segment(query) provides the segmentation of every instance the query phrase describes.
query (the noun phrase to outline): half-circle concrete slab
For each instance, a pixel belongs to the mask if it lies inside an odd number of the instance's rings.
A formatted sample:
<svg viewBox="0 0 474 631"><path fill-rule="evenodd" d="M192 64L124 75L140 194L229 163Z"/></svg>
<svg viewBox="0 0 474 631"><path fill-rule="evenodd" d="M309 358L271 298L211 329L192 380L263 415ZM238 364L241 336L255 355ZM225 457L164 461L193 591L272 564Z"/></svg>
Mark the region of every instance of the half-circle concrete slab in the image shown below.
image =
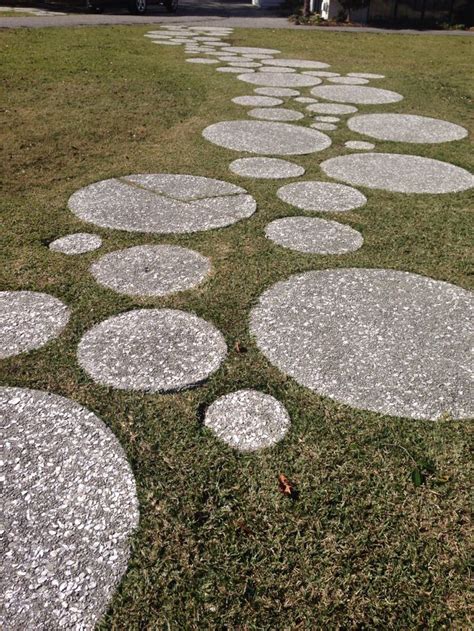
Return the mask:
<svg viewBox="0 0 474 631"><path fill-rule="evenodd" d="M405 114L382 113L380 114L367 114L351 117L348 121L348 127L353 131L381 140L411 143L421 143L432 144L464 139L468 134L467 129L456 124L446 121L429 117Z"/></svg>
<svg viewBox="0 0 474 631"><path fill-rule="evenodd" d="M396 92L368 86L323 85L314 88L310 91L314 96L328 100L344 103L363 104L384 104L397 102L401 101L404 97Z"/></svg>

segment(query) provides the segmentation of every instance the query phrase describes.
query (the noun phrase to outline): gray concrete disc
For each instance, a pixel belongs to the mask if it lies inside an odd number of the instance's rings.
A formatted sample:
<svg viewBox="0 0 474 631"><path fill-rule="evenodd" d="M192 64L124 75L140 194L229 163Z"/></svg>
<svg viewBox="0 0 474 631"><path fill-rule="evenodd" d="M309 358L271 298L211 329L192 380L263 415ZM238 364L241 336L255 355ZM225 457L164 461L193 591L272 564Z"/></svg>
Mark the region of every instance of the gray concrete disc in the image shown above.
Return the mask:
<svg viewBox="0 0 474 631"><path fill-rule="evenodd" d="M257 94L269 96L282 97L288 97L300 95L300 91L289 88L259 87L261 88L255 88L254 91Z"/></svg>
<svg viewBox="0 0 474 631"><path fill-rule="evenodd" d="M102 243L101 237L97 235L86 233L75 233L57 239L49 244L49 249L55 252L58 252L69 255L75 255L93 251L101 247Z"/></svg>
<svg viewBox="0 0 474 631"><path fill-rule="evenodd" d="M376 146L372 143L363 141L348 141L345 143L345 147L349 149L356 150L367 150L372 151L375 147Z"/></svg>
<svg viewBox="0 0 474 631"><path fill-rule="evenodd" d="M372 73L364 73L352 72L347 74L347 76L352 77L356 77L370 79L381 79L385 78L385 75Z"/></svg>
<svg viewBox="0 0 474 631"><path fill-rule="evenodd" d="M379 153L366 153L341 156L324 161L320 166L324 173L330 177L352 184L366 187L404 193L449 193L467 190L474 186L474 176L467 171L451 164L428 158L410 155Z"/></svg>
<svg viewBox="0 0 474 631"><path fill-rule="evenodd" d="M383 104L401 101L404 97L396 92L368 86L323 85L314 88L310 91L314 96L337 102L359 104Z"/></svg>
<svg viewBox="0 0 474 631"><path fill-rule="evenodd" d="M0 295L0 358L10 357L42 347L51 340L59 336L69 320L70 312L66 305L56 298L48 294L29 291L2 291Z"/></svg>
<svg viewBox="0 0 474 631"><path fill-rule="evenodd" d="M313 128L322 131L335 131L338 127L334 124L321 122L319 123L314 123L309 126Z"/></svg>
<svg viewBox="0 0 474 631"><path fill-rule="evenodd" d="M359 110L354 106L341 104L331 103L319 103L308 105L306 108L307 111L316 113L321 114L328 114L343 115L357 112Z"/></svg>
<svg viewBox="0 0 474 631"><path fill-rule="evenodd" d="M340 73L333 72L327 71L304 70L303 70L302 74L310 76L322 77L323 78L332 77L336 77L341 76Z"/></svg>
<svg viewBox="0 0 474 631"><path fill-rule="evenodd" d="M329 64L321 62L308 60L292 59L272 59L274 60L269 60L265 63L272 66L277 66L291 67L299 69L319 69L328 68Z"/></svg>
<svg viewBox="0 0 474 631"><path fill-rule="evenodd" d="M363 244L363 238L361 234L349 226L337 222L311 217L288 217L276 220L267 225L265 233L268 238L283 247L304 253L325 254L343 254L359 249Z"/></svg>
<svg viewBox="0 0 474 631"><path fill-rule="evenodd" d="M250 327L260 349L271 362L302 385L351 406L385 414L421 419L435 419L446 414L458 419L474 416L472 393L472 360L470 353L473 330L474 301L471 293L459 287L406 272L378 269L331 269L308 272L278 283L265 292L251 314Z"/></svg>
<svg viewBox="0 0 474 631"><path fill-rule="evenodd" d="M293 101L305 104L313 104L318 102L317 99L315 99L311 97L297 97L293 99L295 100Z"/></svg>
<svg viewBox="0 0 474 631"><path fill-rule="evenodd" d="M290 426L290 418L284 406L272 396L253 390L241 390L218 398L208 409L205 415L204 425L213 431L218 438L233 448L244 452L248 452L272 446L284 437Z"/></svg>
<svg viewBox="0 0 474 631"><path fill-rule="evenodd" d="M271 49L254 47L239 47L231 46L226 49L230 52L246 55L271 55L280 53L280 51L275 49Z"/></svg>
<svg viewBox="0 0 474 631"><path fill-rule="evenodd" d="M237 75L241 75L242 72L245 72L246 74L250 73L255 72L255 70L239 66L235 67L231 66L222 66L215 69L219 72L236 74Z"/></svg>
<svg viewBox="0 0 474 631"><path fill-rule="evenodd" d="M324 150L331 145L331 139L323 133L310 129L286 123L266 121L248 121L239 120L235 121L226 121L214 124L204 129L203 136L208 140L219 146L242 152L276 155L302 155Z"/></svg>
<svg viewBox="0 0 474 631"><path fill-rule="evenodd" d="M278 107L263 107L251 109L247 112L249 116L260 119L274 121L295 121L304 118L304 114L295 110Z"/></svg>
<svg viewBox="0 0 474 631"><path fill-rule="evenodd" d="M467 129L455 124L446 121L428 117L414 115L385 113L379 114L357 115L348 120L348 126L351 130L381 140L395 141L411 143L423 143L432 144L463 139L468 135Z"/></svg>
<svg viewBox="0 0 474 631"><path fill-rule="evenodd" d="M319 115L314 117L314 121L319 122L336 123L340 121L340 118L335 116L331 116Z"/></svg>
<svg viewBox="0 0 474 631"><path fill-rule="evenodd" d="M278 98L265 96L240 96L232 99L232 102L239 105L257 107L270 107L282 104L283 100Z"/></svg>
<svg viewBox="0 0 474 631"><path fill-rule="evenodd" d="M143 245L129 248L109 253L103 256L91 266L91 272L97 282L119 293L142 296L163 296L180 291L190 289L200 284L210 272L211 267L209 259L194 251L183 247L167 245Z"/></svg>
<svg viewBox="0 0 474 631"><path fill-rule="evenodd" d="M251 84L269 87L298 87L313 86L321 83L321 79L314 77L304 76L300 74L293 73L265 72L267 73L258 72L256 73L245 73L237 77L240 80Z"/></svg>
<svg viewBox="0 0 474 631"><path fill-rule="evenodd" d="M237 61L230 61L228 65L231 67L238 67L246 69L251 68L258 68L262 65L261 64L257 62L239 60Z"/></svg>
<svg viewBox="0 0 474 631"><path fill-rule="evenodd" d="M98 324L86 333L80 342L77 353L79 364L93 380L100 384L126 390L157 392L177 391L197 385L205 380L219 368L226 355L227 349L223 336L213 325L191 313L172 309L141 309L120 314Z"/></svg>
<svg viewBox="0 0 474 631"><path fill-rule="evenodd" d="M214 179L188 175L154 174L140 174L100 181L81 189L72 195L68 203L71 210L83 220L105 227L136 232L157 233L187 233L227 226L252 215L256 208L256 202L244 189L229 183Z"/></svg>
<svg viewBox="0 0 474 631"><path fill-rule="evenodd" d="M220 63L215 59L211 59L195 57L196 58L191 58L186 60L186 62L190 63L203 64L215 64Z"/></svg>
<svg viewBox="0 0 474 631"><path fill-rule="evenodd" d="M138 524L138 508L134 478L119 442L101 420L88 410L71 400L46 392L21 388L0 387L0 422L5 448L3 452L5 484L3 491L4 549L2 564L1 590L4 607L2 619L4 629L93 629L106 610L113 593L126 569L129 555L129 537Z"/></svg>
<svg viewBox="0 0 474 631"><path fill-rule="evenodd" d="M245 177L268 179L281 179L298 177L304 174L305 170L303 167L285 160L273 158L243 158L232 161L228 167L232 172Z"/></svg>
<svg viewBox="0 0 474 631"><path fill-rule="evenodd" d="M369 83L368 79L356 77L346 77L340 76L342 77L331 77L326 80L330 83L346 85L363 85Z"/></svg>
<svg viewBox="0 0 474 631"><path fill-rule="evenodd" d="M273 73L277 72L280 74L296 73L296 69L287 67L279 67L278 69L274 67L266 66L268 67L261 67L259 71L259 72L266 73Z"/></svg>
<svg viewBox="0 0 474 631"><path fill-rule="evenodd" d="M287 203L304 210L320 212L342 212L352 210L364 206L367 202L366 197L356 189L347 186L325 182L313 181L308 181L289 184L278 189L277 194L279 198Z"/></svg>

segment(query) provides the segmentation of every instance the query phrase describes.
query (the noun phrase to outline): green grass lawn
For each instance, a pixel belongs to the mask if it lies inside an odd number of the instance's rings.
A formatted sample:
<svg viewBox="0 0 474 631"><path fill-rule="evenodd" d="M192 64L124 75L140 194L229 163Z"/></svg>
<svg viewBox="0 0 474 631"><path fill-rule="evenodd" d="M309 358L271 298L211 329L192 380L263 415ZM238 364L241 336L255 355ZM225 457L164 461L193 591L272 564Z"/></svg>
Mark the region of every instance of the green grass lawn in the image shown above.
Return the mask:
<svg viewBox="0 0 474 631"><path fill-rule="evenodd" d="M66 302L74 312L64 334L41 349L3 361L1 380L6 385L42 389L70 397L97 413L114 432L127 453L137 481L141 515L140 527L134 538L129 568L102 624L104 629L273 629L469 629L468 560L470 457L469 423L444 420L435 423L394 418L347 408L297 385L268 363L248 334L248 312L264 289L296 272L333 267L379 267L410 271L469 288L472 238L472 192L449 195L405 195L369 190L367 207L332 217L361 231L366 242L359 251L342 256L303 255L277 246L264 237L264 226L274 218L303 213L279 200L275 193L282 182L251 181L230 173L228 163L241 155L213 145L201 137L202 128L219 120L246 118L245 108L231 103L232 96L252 93L252 87L209 67L185 63L182 47L158 47L143 37L147 27L122 27L1 31L1 83L5 96L0 114L2 134L2 288L46 291ZM236 30L231 39L235 44L276 47L286 55L328 61L336 71L380 71L388 78L372 84L401 92L406 99L393 105L365 107L362 111L405 112L444 118L474 130L471 110L473 38L331 33L291 30ZM215 324L226 337L230 354L218 372L204 386L176 395L151 395L113 390L95 384L77 365L75 351L80 338L92 325L112 315L141 306L189 309ZM245 187L259 202L256 215L222 230L179 236L143 235L103 229L83 223L67 210L67 199L76 189L100 179L142 172L186 173L220 178ZM87 268L105 252L145 242L187 245L212 259L214 274L199 288L161 299L123 297L94 283ZM274 448L243 456L222 445L202 424L202 409L220 396L247 386L275 395L289 410L293 422L287 437ZM470 140L438 145L406 145L377 142L377 149L433 157L473 170L474 156ZM75 231L91 231L104 237L103 249L73 258L49 251L47 244L56 238ZM358 136L341 124L328 151L294 159L308 170L302 179L326 179L317 163L343 152L343 143ZM284 473L298 485L299 497L295 502L278 493L277 474ZM426 470L426 483L415 487L411 475L416 466ZM235 352L236 341L248 349L245 353Z"/></svg>

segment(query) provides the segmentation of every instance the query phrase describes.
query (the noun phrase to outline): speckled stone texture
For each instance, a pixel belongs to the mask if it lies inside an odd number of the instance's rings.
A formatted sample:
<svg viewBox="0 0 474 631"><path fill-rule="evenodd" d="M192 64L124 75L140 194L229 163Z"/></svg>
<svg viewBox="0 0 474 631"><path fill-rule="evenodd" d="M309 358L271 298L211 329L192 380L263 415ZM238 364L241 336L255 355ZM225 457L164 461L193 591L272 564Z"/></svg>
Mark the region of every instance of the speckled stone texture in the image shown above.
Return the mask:
<svg viewBox="0 0 474 631"><path fill-rule="evenodd" d="M211 268L209 259L194 251L183 247L167 245L143 245L129 248L109 253L103 256L91 266L91 272L97 282L119 293L141 296L163 296L195 287L201 283L209 273Z"/></svg>
<svg viewBox="0 0 474 631"><path fill-rule="evenodd" d="M300 95L300 91L294 89L288 88L261 87L259 88L255 88L254 91L257 94L269 96L282 97L290 97Z"/></svg>
<svg viewBox="0 0 474 631"><path fill-rule="evenodd" d="M321 131L334 131L337 129L337 125L330 123L318 122L310 124L310 127Z"/></svg>
<svg viewBox="0 0 474 631"><path fill-rule="evenodd" d="M282 104L283 100L278 98L266 96L240 96L232 99L232 102L239 105L257 107L271 107Z"/></svg>
<svg viewBox="0 0 474 631"><path fill-rule="evenodd" d="M296 59L287 59L289 58L281 59L276 59L268 60L265 62L267 65L276 66L291 67L299 69L319 69L328 68L329 64L317 61L306 60Z"/></svg>
<svg viewBox="0 0 474 631"><path fill-rule="evenodd" d="M196 58L191 58L186 60L186 62L190 63L201 64L217 64L219 60L213 59L202 58L194 57Z"/></svg>
<svg viewBox="0 0 474 631"><path fill-rule="evenodd" d="M103 227L136 232L157 233L188 233L227 226L252 215L256 208L256 202L244 189L222 181L209 178L187 175L151 174L142 174L100 181L81 189L72 195L68 203L71 210L82 219Z"/></svg>
<svg viewBox="0 0 474 631"><path fill-rule="evenodd" d="M301 70L302 74L311 76L322 77L322 78L335 77L340 76L340 73L332 72L328 71L308 70Z"/></svg>
<svg viewBox="0 0 474 631"><path fill-rule="evenodd" d="M469 189L474 186L474 177L467 171L451 164L428 158L410 155L378 153L343 155L324 161L320 166L324 173L333 178L364 187L406 193L430 193L434 194L459 192Z"/></svg>
<svg viewBox="0 0 474 631"><path fill-rule="evenodd" d="M296 69L293 68L281 67L278 68L268 66L264 67L261 67L259 71L259 72L264 73L270 73L275 74L273 73L277 72L280 74L296 73Z"/></svg>
<svg viewBox="0 0 474 631"><path fill-rule="evenodd" d="M102 240L100 236L87 233L75 233L57 239L49 244L49 249L53 251L69 255L83 254L100 248L102 244Z"/></svg>
<svg viewBox="0 0 474 631"><path fill-rule="evenodd" d="M435 419L446 414L459 419L474 416L474 403L472 397L472 360L470 353L473 330L474 301L471 293L459 287L407 272L373 269L332 269L304 273L278 283L265 292L252 312L250 327L260 349L272 363L303 386L348 405L384 414L421 419Z"/></svg>
<svg viewBox="0 0 474 631"><path fill-rule="evenodd" d="M271 55L280 53L280 51L275 49L271 49L254 47L239 47L231 46L226 49L229 52L252 56L255 55Z"/></svg>
<svg viewBox="0 0 474 631"><path fill-rule="evenodd" d="M236 120L238 121L225 121L208 126L202 133L205 138L216 145L237 151L255 153L263 155L302 155L324 150L331 145L331 138L318 131L281 122Z"/></svg>
<svg viewBox="0 0 474 631"><path fill-rule="evenodd" d="M316 116L314 117L314 121L321 122L336 123L340 121L339 117L332 116L320 115L321 116Z"/></svg>
<svg viewBox="0 0 474 631"><path fill-rule="evenodd" d="M386 104L401 101L404 97L396 92L367 86L322 85L314 88L310 91L314 96L328 100L345 103L362 104Z"/></svg>
<svg viewBox="0 0 474 631"><path fill-rule="evenodd" d="M10 357L42 347L51 340L59 336L69 320L70 312L66 305L56 298L48 294L29 291L2 291L0 295L0 359Z"/></svg>
<svg viewBox="0 0 474 631"><path fill-rule="evenodd" d="M411 143L424 143L431 144L464 139L468 134L468 130L458 125L445 121L428 117L413 115L384 113L386 114L377 114L359 115L348 119L348 127L353 131L381 140L395 141Z"/></svg>
<svg viewBox="0 0 474 631"><path fill-rule="evenodd" d="M218 398L208 409L205 416L204 424L216 434L218 438L233 448L244 452L248 452L272 446L284 437L290 426L290 418L284 406L272 396L253 390L241 390Z"/></svg>
<svg viewBox="0 0 474 631"><path fill-rule="evenodd" d="M264 73L260 72L254 73L244 73L236 78L240 80L251 84L269 87L304 87L313 86L321 83L321 79L317 77L306 76L295 73L282 73L275 71L277 72L268 72Z"/></svg>
<svg viewBox="0 0 474 631"><path fill-rule="evenodd" d="M293 121L302 119L304 116L301 112L285 108L276 107L272 108L265 107L261 108L255 108L248 111L248 115L252 117L264 120L279 121Z"/></svg>
<svg viewBox="0 0 474 631"><path fill-rule="evenodd" d="M105 611L115 589L126 569L129 553L129 537L138 524L138 508L134 479L122 448L113 434L93 413L71 400L45 392L20 388L0 388L0 413L5 481L3 493L4 545L2 564L1 589L4 608L0 618L3 629L92 629Z"/></svg>
<svg viewBox="0 0 474 631"><path fill-rule="evenodd" d="M343 145L347 148L353 150L367 150L372 151L375 147L376 146L372 143L364 141L348 141Z"/></svg>
<svg viewBox="0 0 474 631"><path fill-rule="evenodd" d="M141 309L127 312L110 318L96 325L84 335L79 345L77 354L80 365L96 383L124 390L135 390L151 392L178 391L201 383L217 370L226 356L227 348L222 334L210 323L189 312L169 309Z"/></svg>
<svg viewBox="0 0 474 631"><path fill-rule="evenodd" d="M312 104L317 103L317 99L315 99L311 97L298 97L294 98L295 103L296 102L306 104Z"/></svg>
<svg viewBox="0 0 474 631"><path fill-rule="evenodd" d="M233 173L246 177L265 179L282 179L302 176L306 170L303 167L285 160L274 158L257 158L246 158L238 159L230 163L229 168Z"/></svg>
<svg viewBox="0 0 474 631"><path fill-rule="evenodd" d="M307 111L316 113L320 114L339 115L343 115L358 112L357 108L354 106L341 104L331 103L318 103L309 105L306 109Z"/></svg>
<svg viewBox="0 0 474 631"><path fill-rule="evenodd" d="M330 83L346 85L363 85L369 83L368 79L356 77L346 77L340 76L342 77L331 77L326 80Z"/></svg>
<svg viewBox="0 0 474 631"><path fill-rule="evenodd" d="M303 253L326 254L343 254L359 249L363 243L363 238L361 234L349 226L337 222L311 217L288 217L272 221L265 229L266 236L279 245Z"/></svg>
<svg viewBox="0 0 474 631"><path fill-rule="evenodd" d="M228 66L221 66L216 69L218 72L235 74L239 76L242 72L249 73L255 72L256 71L252 69L248 69L244 67L236 66L238 67Z"/></svg>
<svg viewBox="0 0 474 631"><path fill-rule="evenodd" d="M257 62L247 61L237 60L239 61L231 61L229 62L229 66L233 66L240 67L245 69L252 68L258 68L262 65L261 64Z"/></svg>
<svg viewBox="0 0 474 631"><path fill-rule="evenodd" d="M352 210L364 206L367 201L366 197L356 189L343 185L325 182L313 181L306 181L289 184L282 187L277 191L277 196L282 200L289 204L308 211L325 212L342 212Z"/></svg>

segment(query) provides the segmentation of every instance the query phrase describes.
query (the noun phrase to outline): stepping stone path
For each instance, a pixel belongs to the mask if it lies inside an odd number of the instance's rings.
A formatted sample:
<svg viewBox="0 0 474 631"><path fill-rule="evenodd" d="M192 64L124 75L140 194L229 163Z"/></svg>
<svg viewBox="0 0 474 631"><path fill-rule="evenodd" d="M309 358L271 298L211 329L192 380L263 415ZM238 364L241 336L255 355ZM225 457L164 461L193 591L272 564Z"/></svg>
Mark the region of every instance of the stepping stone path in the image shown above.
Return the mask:
<svg viewBox="0 0 474 631"><path fill-rule="evenodd" d="M327 103L319 103L306 106L306 111L320 114L339 115L354 113L358 111L356 107L348 105Z"/></svg>
<svg viewBox="0 0 474 631"><path fill-rule="evenodd" d="M359 232L346 225L337 222L311 217L288 217L273 221L265 229L266 236L279 245L302 253L327 254L343 254L359 249L363 243L363 237Z"/></svg>
<svg viewBox="0 0 474 631"><path fill-rule="evenodd" d="M311 124L311 127L318 130L323 131L333 131L337 129L337 126L334 124L320 122L322 123L317 123Z"/></svg>
<svg viewBox="0 0 474 631"><path fill-rule="evenodd" d="M296 96L300 94L299 90L295 90L290 88L281 88L263 87L254 89L255 93L262 95L272 96L279 97L287 97Z"/></svg>
<svg viewBox="0 0 474 631"><path fill-rule="evenodd" d="M5 548L2 563L2 596L5 607L1 618L5 629L92 629L106 610L114 590L126 569L129 555L129 537L138 524L138 507L134 479L123 450L112 432L91 412L70 399L37 390L4 387L0 389L0 415L5 448L3 452L5 483L3 491L3 514L5 534Z"/></svg>
<svg viewBox="0 0 474 631"><path fill-rule="evenodd" d="M419 143L432 144L463 139L468 135L468 131L461 126L442 120L422 116L402 114L385 114L379 114L359 115L348 119L348 127L353 131L381 140L395 141L411 143Z"/></svg>
<svg viewBox="0 0 474 631"><path fill-rule="evenodd" d="M261 108L256 108L248 111L248 115L254 118L276 121L291 121L303 119L304 115L300 112L284 108L272 108L265 107Z"/></svg>
<svg viewBox="0 0 474 631"><path fill-rule="evenodd" d="M264 73L270 73L275 74L275 72L278 72L278 74L282 74L295 73L297 69L291 68L281 67L277 69L273 67L264 67L260 68L259 72Z"/></svg>
<svg viewBox="0 0 474 631"><path fill-rule="evenodd" d="M49 249L55 252L59 252L64 254L71 255L81 254L95 250L101 247L102 243L102 239L97 235L86 233L77 233L58 238L49 244Z"/></svg>
<svg viewBox="0 0 474 631"><path fill-rule="evenodd" d="M358 150L367 150L372 151L375 147L376 146L372 143L363 141L348 141L345 143L345 147L349 149Z"/></svg>
<svg viewBox="0 0 474 631"><path fill-rule="evenodd" d="M268 179L280 179L298 177L304 174L305 170L304 168L291 162L285 160L273 158L243 158L232 161L228 167L232 172L245 177Z"/></svg>
<svg viewBox="0 0 474 631"><path fill-rule="evenodd" d="M307 211L326 212L342 212L352 210L364 206L367 202L367 198L360 192L353 188L343 185L325 182L310 181L306 182L300 182L286 185L277 190L277 196L287 203Z"/></svg>
<svg viewBox="0 0 474 631"><path fill-rule="evenodd" d="M378 88L363 86L322 85L314 88L310 91L314 96L328 100L344 103L363 104L367 105L374 104L385 104L397 102L402 100L403 96L395 92Z"/></svg>
<svg viewBox="0 0 474 631"><path fill-rule="evenodd" d="M296 69L319 69L328 68L329 64L321 62L308 60L288 59L273 59L265 61L265 63L271 66L275 66L292 67Z"/></svg>

